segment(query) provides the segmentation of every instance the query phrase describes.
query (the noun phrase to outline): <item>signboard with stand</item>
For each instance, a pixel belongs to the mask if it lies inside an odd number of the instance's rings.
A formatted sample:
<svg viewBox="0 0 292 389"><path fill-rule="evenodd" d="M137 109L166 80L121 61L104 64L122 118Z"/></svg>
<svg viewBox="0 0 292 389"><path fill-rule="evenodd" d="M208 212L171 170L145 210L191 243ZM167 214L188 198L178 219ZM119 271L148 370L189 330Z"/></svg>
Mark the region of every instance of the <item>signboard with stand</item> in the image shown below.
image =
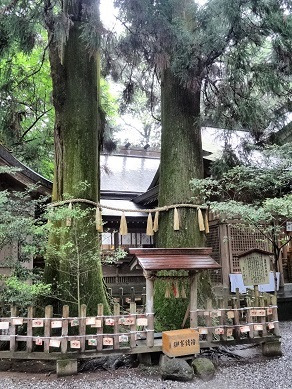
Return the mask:
<svg viewBox="0 0 292 389"><path fill-rule="evenodd" d="M239 263L243 279L244 285L247 286L251 285L268 284L269 282L271 256L271 253L258 249L253 249L239 255Z"/></svg>

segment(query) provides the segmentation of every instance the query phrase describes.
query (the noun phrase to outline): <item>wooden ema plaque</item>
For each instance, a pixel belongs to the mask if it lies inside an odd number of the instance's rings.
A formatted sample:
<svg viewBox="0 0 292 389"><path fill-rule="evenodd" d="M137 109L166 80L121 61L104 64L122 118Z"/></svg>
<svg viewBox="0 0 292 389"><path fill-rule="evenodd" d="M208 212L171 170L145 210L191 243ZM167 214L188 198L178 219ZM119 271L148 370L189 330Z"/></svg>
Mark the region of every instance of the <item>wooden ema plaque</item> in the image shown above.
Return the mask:
<svg viewBox="0 0 292 389"><path fill-rule="evenodd" d="M162 349L163 353L170 357L174 357L199 353L200 349L199 340L199 332L193 329L183 329L179 330L175 330L162 332Z"/></svg>

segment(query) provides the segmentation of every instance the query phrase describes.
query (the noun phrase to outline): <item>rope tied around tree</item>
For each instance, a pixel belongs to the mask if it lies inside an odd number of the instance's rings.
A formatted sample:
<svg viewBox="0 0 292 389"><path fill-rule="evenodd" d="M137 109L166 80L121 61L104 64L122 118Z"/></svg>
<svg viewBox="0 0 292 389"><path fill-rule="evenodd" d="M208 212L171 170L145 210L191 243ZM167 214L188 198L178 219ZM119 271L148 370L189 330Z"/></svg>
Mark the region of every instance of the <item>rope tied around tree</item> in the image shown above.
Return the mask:
<svg viewBox="0 0 292 389"><path fill-rule="evenodd" d="M148 213L146 235L152 236L156 232L158 231L158 221L160 212L166 212L173 209L174 211L174 231L180 231L180 222L178 209L181 208L197 209L197 221L199 225L199 230L202 232L209 233L208 216L208 206L187 203L181 204L175 204L159 207L147 209L127 209L105 205L88 199L77 198L75 199L70 199L56 202L48 205L49 208L54 208L60 206L67 205L71 211L73 203L82 203L87 204L96 208L96 228L98 232L103 232L102 209L106 209L121 212L120 233L122 235L127 235L128 233L127 223L125 213L131 213L135 212ZM67 226L71 227L71 218L69 223L67 219ZM204 211L205 216L203 219L202 210ZM154 213L154 221L152 218L152 213Z"/></svg>

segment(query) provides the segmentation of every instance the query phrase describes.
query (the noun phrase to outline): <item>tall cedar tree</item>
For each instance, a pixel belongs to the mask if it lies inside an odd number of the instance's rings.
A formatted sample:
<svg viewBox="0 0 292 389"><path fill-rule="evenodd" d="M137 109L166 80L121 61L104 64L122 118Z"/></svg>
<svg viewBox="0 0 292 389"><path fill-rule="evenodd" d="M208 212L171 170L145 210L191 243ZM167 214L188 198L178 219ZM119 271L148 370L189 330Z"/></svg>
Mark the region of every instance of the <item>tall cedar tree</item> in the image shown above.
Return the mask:
<svg viewBox="0 0 292 389"><path fill-rule="evenodd" d="M191 0L146 0L142 2L134 0L115 0L116 5L120 8L120 18L128 33L122 38L121 49L128 61L137 62L137 58L143 56L146 63L154 68L161 81L161 110L162 124L159 205L189 202L192 195L189 184L190 178L201 178L203 174L202 153L200 129L202 118L225 128L249 129L259 142L268 127L273 128L285 120L289 107L289 94L291 90L291 33L292 29L291 6L290 1L268 0L209 0L205 6L200 6ZM204 245L204 234L198 232L194 211L181 212L181 231L173 231L173 216L171 212L161 215L160 227L157 238L157 244L161 247L190 247Z"/></svg>
<svg viewBox="0 0 292 389"><path fill-rule="evenodd" d="M55 166L52 201L62 201L66 195L72 198L84 198L94 201L99 200L99 146L102 135L101 114L99 98L99 51L101 32L98 0L71 0L57 1L43 0L41 5L30 1L5 1L0 9L0 28L2 32L0 42L0 56L16 48L27 53L31 51L44 26L48 32L48 46L53 88L53 103L55 110L54 140L55 146ZM106 312L109 309L103 284L100 259L98 259L99 243L94 223L89 223L89 219L94 221L94 209L90 217L76 221L75 230L77 226L83 238L87 243L87 251L91 253L91 264L86 257L87 271L82 270L80 281L80 302L88 305L89 312L96 313L97 303L104 303ZM47 259L45 271L47 281L58 286L60 293L59 298L64 301L70 300L70 294L76 294L76 276L71 274L70 255L60 264L52 258ZM51 236L50 242L57 251L75 243L69 229L62 237Z"/></svg>
<svg viewBox="0 0 292 389"><path fill-rule="evenodd" d="M100 69L98 45L100 40L99 9L99 2L95 0L82 0L68 1L63 1L62 16L65 20L65 29L62 33L60 41L56 32L58 28L53 13L54 7L50 1L45 2L45 17L49 40L49 54L53 87L53 101L55 109L55 124L54 133L55 155L55 168L52 201L62 201L65 195L74 198L84 198L94 201L99 201L99 154L101 134L101 122L99 102L99 75ZM94 263L87 263L88 271L83 270L80 285L81 292L79 302L87 304L90 312L94 313L98 303L104 303L107 311L107 303L102 278L101 262L93 257ZM47 280L51 281L53 275L57 281L61 298L67 299L68 282L72 293L76 287L75 275L70 273L70 257L64 262L59 263L49 257L46 263L46 272ZM93 252L98 250L98 239L95 227L87 217L77 221L80 234L86 231L87 249L92 248ZM94 37L96 41L96 47L88 47L85 42L85 37L87 30L92 31L95 26ZM52 237L55 241L56 248L67 243L71 239L70 232L60 239ZM94 220L94 210L90 216Z"/></svg>

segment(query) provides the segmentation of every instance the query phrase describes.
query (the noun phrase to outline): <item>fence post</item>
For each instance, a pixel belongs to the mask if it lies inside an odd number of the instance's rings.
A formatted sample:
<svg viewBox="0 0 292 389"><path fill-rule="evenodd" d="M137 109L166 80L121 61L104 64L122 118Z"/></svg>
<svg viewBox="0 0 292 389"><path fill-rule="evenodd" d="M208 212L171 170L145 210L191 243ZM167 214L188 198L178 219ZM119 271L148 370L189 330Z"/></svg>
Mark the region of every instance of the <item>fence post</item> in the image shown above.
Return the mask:
<svg viewBox="0 0 292 389"><path fill-rule="evenodd" d="M61 351L62 353L66 353L67 352L68 344L68 338L67 340L68 332L68 319L67 319L69 316L69 307L68 305L64 305L62 315L64 320L62 320L62 337L66 337L61 341Z"/></svg>
<svg viewBox="0 0 292 389"><path fill-rule="evenodd" d="M145 272L146 284L146 313L148 321L147 332L147 346L149 347L153 347L154 345L154 307L153 303L154 289L154 279L152 278L153 274L151 272L147 271Z"/></svg>
<svg viewBox="0 0 292 389"><path fill-rule="evenodd" d="M32 336L33 336L32 324L32 320L34 312L34 310L32 306L28 307L27 322L27 336L28 336L26 344L26 350L28 353L32 352L33 342Z"/></svg>
<svg viewBox="0 0 292 389"><path fill-rule="evenodd" d="M209 314L206 317L206 323L208 328L207 339L208 342L212 342L213 338L213 329L209 327L213 326L212 325L212 319L211 315L212 307L212 299L208 298L206 308Z"/></svg>
<svg viewBox="0 0 292 389"><path fill-rule="evenodd" d="M137 316L135 315L135 324L131 325L130 328L131 333L130 338L130 346L131 348L135 348L136 346L136 333L135 333L137 328L136 324L136 320ZM130 305L130 314L137 314L136 313L136 304L135 302L131 302Z"/></svg>
<svg viewBox="0 0 292 389"><path fill-rule="evenodd" d="M118 303L114 303L114 311L113 309L114 317L114 334L118 334L119 332L119 322L120 308L120 304ZM114 349L119 349L119 335L114 335L113 346Z"/></svg>
<svg viewBox="0 0 292 389"><path fill-rule="evenodd" d="M122 308L124 304L124 300L123 287L121 287L119 288L120 300L120 304Z"/></svg>
<svg viewBox="0 0 292 389"><path fill-rule="evenodd" d="M280 334L279 327L277 305L277 297L274 295L272 295L271 298L271 300L273 308L272 307L273 312L272 319L273 317L274 325L274 334L277 336L281 335Z"/></svg>
<svg viewBox="0 0 292 389"><path fill-rule="evenodd" d="M266 315L260 319L261 323L263 327L262 335L263 337L267 336L267 330L266 321L267 313L265 308L265 311ZM259 299L260 305L260 307L265 307L265 300L263 296L261 295Z"/></svg>
<svg viewBox="0 0 292 389"><path fill-rule="evenodd" d="M16 326L17 325L13 324L13 320L12 318L17 316L18 312L18 311L17 307L13 306L11 306L11 319L10 336L10 351L12 352L16 351L16 334L17 336Z"/></svg>
<svg viewBox="0 0 292 389"><path fill-rule="evenodd" d="M45 313L44 332L44 336L49 339L45 339L44 342L44 352L50 353L49 352L49 344L50 340L49 338L51 334L51 319L53 315L53 307L50 305L45 307Z"/></svg>
<svg viewBox="0 0 292 389"><path fill-rule="evenodd" d="M80 312L81 316L79 326L80 344L80 351L83 352L85 351L86 337L85 339L86 331L86 308L87 308L85 304L82 304L81 307Z"/></svg>
<svg viewBox="0 0 292 389"><path fill-rule="evenodd" d="M97 351L101 351L103 347L103 339L102 335L103 331L103 322L104 324L103 314L104 310L103 309L103 304L98 304L98 307L97 312L98 316L101 321L101 327L98 327L97 330L97 334L100 336L97 336Z"/></svg>
<svg viewBox="0 0 292 389"><path fill-rule="evenodd" d="M197 313L197 298L198 278L198 273L194 273L191 275L190 284L190 303L189 307L190 311L190 328L195 329L193 328L197 328L198 324Z"/></svg>

